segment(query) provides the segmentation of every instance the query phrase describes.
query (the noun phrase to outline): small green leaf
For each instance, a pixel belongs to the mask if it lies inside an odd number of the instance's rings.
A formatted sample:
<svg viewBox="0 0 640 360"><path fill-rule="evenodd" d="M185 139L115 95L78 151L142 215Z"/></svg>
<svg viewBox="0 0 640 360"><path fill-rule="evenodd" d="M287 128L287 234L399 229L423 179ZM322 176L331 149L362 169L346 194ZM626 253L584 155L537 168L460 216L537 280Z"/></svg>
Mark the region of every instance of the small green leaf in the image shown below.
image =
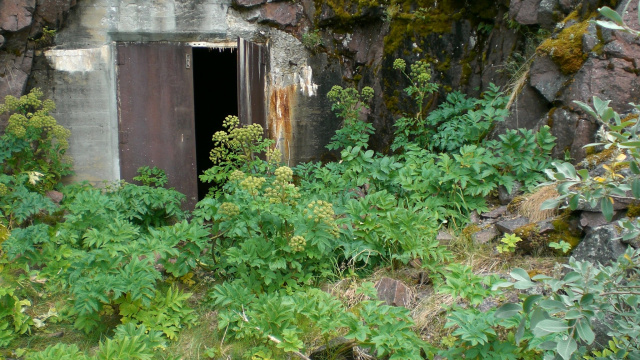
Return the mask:
<svg viewBox="0 0 640 360"><path fill-rule="evenodd" d="M564 338L558 341L557 348L558 354L565 360L570 360L572 355L577 349L577 343L572 337L566 336Z"/></svg>
<svg viewBox="0 0 640 360"><path fill-rule="evenodd" d="M530 295L524 300L523 305L523 309L525 313L529 313L531 310L536 301L537 301L542 298L542 295Z"/></svg>
<svg viewBox="0 0 640 360"><path fill-rule="evenodd" d="M634 179L632 183L632 193L633 195L636 199L640 199L640 179ZM634 164L634 162L631 162L631 164Z"/></svg>
<svg viewBox="0 0 640 360"><path fill-rule="evenodd" d="M611 221L613 217L613 199L607 196L606 196L601 199L601 210L604 216L607 221Z"/></svg>
<svg viewBox="0 0 640 360"><path fill-rule="evenodd" d="M497 309L494 315L497 318L501 319L505 319L510 318L518 314L522 311L522 306L519 304L512 303L508 303L503 305Z"/></svg>
<svg viewBox="0 0 640 360"><path fill-rule="evenodd" d="M605 6L597 10L602 15L616 23L616 24L621 25L624 23L623 20L619 14L614 10L606 6Z"/></svg>
<svg viewBox="0 0 640 360"><path fill-rule="evenodd" d="M579 204L580 196L577 194L573 196L572 195L569 202L569 206L571 210L576 210Z"/></svg>
<svg viewBox="0 0 640 360"><path fill-rule="evenodd" d="M512 270L510 274L512 277L518 281L530 281L530 278L527 272L524 270L520 268L516 268Z"/></svg>
<svg viewBox="0 0 640 360"><path fill-rule="evenodd" d="M559 320L553 319L545 319L536 324L536 326L533 330L535 334L537 330L539 334L541 331L543 336L548 333L555 333L564 331L569 328L565 323Z"/></svg>
<svg viewBox="0 0 640 360"><path fill-rule="evenodd" d="M591 344L595 339L595 335L593 331L590 326L588 319L584 318L577 320L576 327L577 331L580 338L586 342L587 344Z"/></svg>

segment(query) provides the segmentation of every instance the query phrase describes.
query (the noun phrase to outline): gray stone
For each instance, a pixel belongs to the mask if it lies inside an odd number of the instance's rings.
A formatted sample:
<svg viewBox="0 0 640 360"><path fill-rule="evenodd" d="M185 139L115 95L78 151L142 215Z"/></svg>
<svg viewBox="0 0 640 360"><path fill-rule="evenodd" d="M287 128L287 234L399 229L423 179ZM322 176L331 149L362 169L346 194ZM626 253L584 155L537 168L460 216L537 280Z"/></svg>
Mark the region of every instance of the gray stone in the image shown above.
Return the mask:
<svg viewBox="0 0 640 360"><path fill-rule="evenodd" d="M587 33L584 34L582 40L582 49L583 53L588 53L592 51L593 49L600 41L598 38L595 26L595 24L590 24Z"/></svg>
<svg viewBox="0 0 640 360"><path fill-rule="evenodd" d="M501 185L498 188L498 194L499 200L502 205L506 205L512 202L514 198L522 193L521 189L523 185L518 181L514 181L513 186L512 184L511 192L508 191L507 188Z"/></svg>
<svg viewBox="0 0 640 360"><path fill-rule="evenodd" d="M604 215L600 212L583 211L580 215L580 225L586 233L590 233L592 230L611 223L605 219ZM614 211L614 221L620 218L623 212Z"/></svg>
<svg viewBox="0 0 640 360"><path fill-rule="evenodd" d="M401 306L408 307L411 302L412 297L411 290L405 284L400 281L386 277L384 277L375 284L379 300L384 301L387 305L394 306Z"/></svg>
<svg viewBox="0 0 640 360"><path fill-rule="evenodd" d="M536 224L538 231L539 234L545 234L553 232L556 230L553 224L552 220L548 219L549 220L545 220L537 222Z"/></svg>
<svg viewBox="0 0 640 360"><path fill-rule="evenodd" d="M493 225L488 228L484 229L472 234L472 239L473 243L477 245L489 243L495 239L502 234Z"/></svg>
<svg viewBox="0 0 640 360"><path fill-rule="evenodd" d="M0 29L13 32L19 31L31 25L36 4L36 0L0 0Z"/></svg>
<svg viewBox="0 0 640 360"><path fill-rule="evenodd" d="M561 10L566 14L571 13L580 2L580 0L559 0L559 5Z"/></svg>
<svg viewBox="0 0 640 360"><path fill-rule="evenodd" d="M500 217L506 214L507 212L507 206L503 205L503 206L498 207L489 212L481 214L481 218L482 217L486 219L495 219Z"/></svg>
<svg viewBox="0 0 640 360"><path fill-rule="evenodd" d="M509 17L513 19L519 23L523 25L534 25L538 23L538 10L541 0L516 0L511 2L509 9Z"/></svg>
<svg viewBox="0 0 640 360"><path fill-rule="evenodd" d="M500 221L496 223L496 227L503 233L507 233L511 234L515 232L515 230L521 227L529 224L529 219L525 217L517 217L517 218L506 220Z"/></svg>
<svg viewBox="0 0 640 360"><path fill-rule="evenodd" d="M439 231L436 238L441 244L448 244L456 238L447 232L443 231Z"/></svg>
<svg viewBox="0 0 640 360"><path fill-rule="evenodd" d="M510 109L510 115L502 122L496 124L496 129L492 136L498 135L504 133L506 129L524 128L529 129L535 129L541 125L541 121L546 125L547 114L551 107L549 102L534 88L527 83L517 97Z"/></svg>
<svg viewBox="0 0 640 360"><path fill-rule="evenodd" d="M549 30L553 29L556 23L556 14L558 7L558 0L541 0L538 7L537 16L537 23L542 27Z"/></svg>
<svg viewBox="0 0 640 360"><path fill-rule="evenodd" d="M0 49L4 44L5 40L4 36L0 34Z"/></svg>
<svg viewBox="0 0 640 360"><path fill-rule="evenodd" d="M267 3L267 0L233 0L233 5L241 7L251 7Z"/></svg>
<svg viewBox="0 0 640 360"><path fill-rule="evenodd" d="M584 238L572 252L571 256L580 261L587 261L608 265L624 253L628 246L622 243L618 238L622 235L616 229L614 225L606 225L594 229Z"/></svg>
<svg viewBox="0 0 640 360"><path fill-rule="evenodd" d="M552 102L557 98L557 93L561 90L568 78L562 74L557 65L553 62L549 56L540 56L535 59L530 70L530 83L548 102Z"/></svg>

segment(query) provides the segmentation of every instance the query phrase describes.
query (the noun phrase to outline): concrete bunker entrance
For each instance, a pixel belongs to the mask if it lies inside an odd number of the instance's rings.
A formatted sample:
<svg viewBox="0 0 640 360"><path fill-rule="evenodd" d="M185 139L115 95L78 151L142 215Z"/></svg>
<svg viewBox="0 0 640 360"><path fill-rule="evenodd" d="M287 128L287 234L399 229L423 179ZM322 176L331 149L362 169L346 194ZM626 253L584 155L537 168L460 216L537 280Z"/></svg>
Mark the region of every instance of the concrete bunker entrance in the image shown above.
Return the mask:
<svg viewBox="0 0 640 360"><path fill-rule="evenodd" d="M130 182L142 166L156 166L166 171L169 182L166 186L173 187L187 196L186 208L192 209L197 201L206 195L211 184L202 184L197 177L213 165L209 159L209 153L213 145L211 138L216 131L222 130L222 122L227 115L238 115L242 124L259 123L265 128L266 122L266 75L268 58L265 44L261 45L239 39L236 48L227 43L217 48L215 44L173 43L117 43L117 86L120 168L121 178Z"/></svg>
<svg viewBox="0 0 640 360"><path fill-rule="evenodd" d="M215 132L223 130L222 123L227 115L238 115L237 76L237 52L232 48L193 47L194 103L197 174L200 175L207 169L213 166L208 154L213 146L212 137ZM213 184L198 181L198 200L203 199Z"/></svg>

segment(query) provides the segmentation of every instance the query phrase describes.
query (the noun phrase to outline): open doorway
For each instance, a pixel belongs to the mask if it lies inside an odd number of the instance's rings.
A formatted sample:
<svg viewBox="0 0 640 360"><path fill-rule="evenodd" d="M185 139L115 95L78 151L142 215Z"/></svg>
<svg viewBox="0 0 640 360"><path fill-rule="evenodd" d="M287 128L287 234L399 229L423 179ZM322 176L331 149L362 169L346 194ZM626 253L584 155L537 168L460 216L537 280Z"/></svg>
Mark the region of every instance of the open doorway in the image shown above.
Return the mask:
<svg viewBox="0 0 640 360"><path fill-rule="evenodd" d="M195 116L196 159L198 176L213 165L208 155L213 146L212 137L214 133L223 129L222 124L225 117L229 115L238 115L237 80L237 57L235 49L224 48L193 47L194 102ZM198 179L198 200L204 199L210 187L215 184L203 183Z"/></svg>

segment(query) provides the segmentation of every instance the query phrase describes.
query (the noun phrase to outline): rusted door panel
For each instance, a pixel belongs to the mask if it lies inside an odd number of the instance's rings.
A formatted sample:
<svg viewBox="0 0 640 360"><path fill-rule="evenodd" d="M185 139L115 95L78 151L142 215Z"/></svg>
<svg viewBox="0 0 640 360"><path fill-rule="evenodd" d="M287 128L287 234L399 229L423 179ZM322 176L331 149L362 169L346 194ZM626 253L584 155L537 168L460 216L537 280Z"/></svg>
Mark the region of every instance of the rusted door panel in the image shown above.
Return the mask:
<svg viewBox="0 0 640 360"><path fill-rule="evenodd" d="M120 160L121 178L131 182L140 166L156 166L166 171L169 185L187 196L186 208L193 209L197 199L197 178L195 140L193 78L191 67L187 67L187 59L192 57L191 47L177 44L128 44L124 43L117 46L117 66L118 92Z"/></svg>
<svg viewBox="0 0 640 360"><path fill-rule="evenodd" d="M257 44L238 37L238 67L237 71L238 75L238 111L241 124L249 124L256 123L261 125L267 135L266 106L266 76L268 69L268 47L265 45Z"/></svg>

